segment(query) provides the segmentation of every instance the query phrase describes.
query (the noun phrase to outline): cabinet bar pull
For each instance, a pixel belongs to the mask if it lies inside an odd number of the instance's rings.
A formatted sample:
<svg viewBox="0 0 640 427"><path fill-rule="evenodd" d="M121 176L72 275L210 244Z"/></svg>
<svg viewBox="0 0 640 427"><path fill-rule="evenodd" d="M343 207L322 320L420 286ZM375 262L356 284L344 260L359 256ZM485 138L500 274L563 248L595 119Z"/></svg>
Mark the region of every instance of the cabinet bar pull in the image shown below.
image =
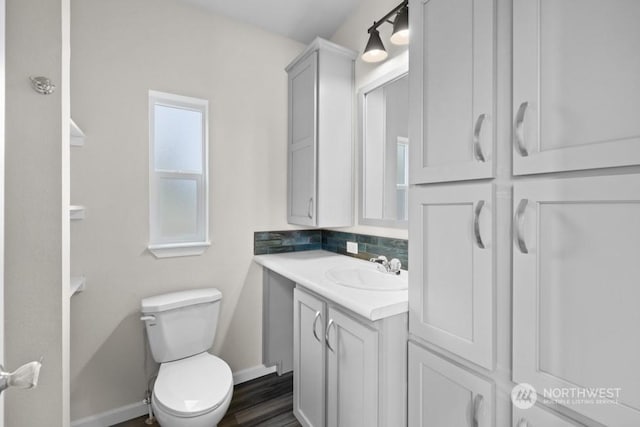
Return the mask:
<svg viewBox="0 0 640 427"><path fill-rule="evenodd" d="M472 426L475 427L479 427L478 414L483 402L483 397L481 394L477 394L474 398L473 403Z"/></svg>
<svg viewBox="0 0 640 427"><path fill-rule="evenodd" d="M316 324L318 320L318 319L322 319L322 316L320 311L317 311L314 319L312 329L313 327L313 334L316 340L320 343L322 343L322 341L318 336L316 332Z"/></svg>
<svg viewBox="0 0 640 427"><path fill-rule="evenodd" d="M309 200L308 205L308 216L309 218L313 218L313 198L312 196Z"/></svg>
<svg viewBox="0 0 640 427"><path fill-rule="evenodd" d="M516 148L520 155L524 157L528 156L528 152L524 142L524 130L523 126L525 113L528 106L528 102L524 101L526 102L521 103L518 110L516 114L515 122L514 135L514 141Z"/></svg>
<svg viewBox="0 0 640 427"><path fill-rule="evenodd" d="M520 418L520 419L517 423L516 427L529 427L529 425L528 421L524 418Z"/></svg>
<svg viewBox="0 0 640 427"><path fill-rule="evenodd" d="M485 203L485 200L480 200L476 205L474 212L473 230L476 244L480 249L484 249L485 247L484 243L482 239L480 231L479 220L480 214Z"/></svg>
<svg viewBox="0 0 640 427"><path fill-rule="evenodd" d="M526 243L524 239L524 213L526 208L528 204L528 199L521 199L516 210L514 221L515 223L515 240L520 252L524 254L528 254L528 249Z"/></svg>
<svg viewBox="0 0 640 427"><path fill-rule="evenodd" d="M482 152L482 148L480 144L480 135L483 123L486 117L486 114L480 114L477 119L475 125L473 135L473 143L474 155L477 161L484 162L486 161L484 156Z"/></svg>
<svg viewBox="0 0 640 427"><path fill-rule="evenodd" d="M330 330L334 323L334 319L330 319L327 325L325 336L325 342L327 346L331 352L335 352L331 345L330 346L329 337Z"/></svg>

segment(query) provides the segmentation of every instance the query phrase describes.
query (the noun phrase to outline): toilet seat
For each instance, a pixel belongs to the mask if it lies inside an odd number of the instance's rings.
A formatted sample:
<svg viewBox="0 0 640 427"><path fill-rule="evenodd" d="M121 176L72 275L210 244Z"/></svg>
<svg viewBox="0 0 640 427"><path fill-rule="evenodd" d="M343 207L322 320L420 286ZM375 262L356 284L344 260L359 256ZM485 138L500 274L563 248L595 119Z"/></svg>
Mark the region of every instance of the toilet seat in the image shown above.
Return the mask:
<svg viewBox="0 0 640 427"><path fill-rule="evenodd" d="M164 411L176 417L196 417L215 410L222 404L233 391L233 382L231 370L223 360L206 352L183 359L161 364L157 379L153 391L155 403Z"/></svg>

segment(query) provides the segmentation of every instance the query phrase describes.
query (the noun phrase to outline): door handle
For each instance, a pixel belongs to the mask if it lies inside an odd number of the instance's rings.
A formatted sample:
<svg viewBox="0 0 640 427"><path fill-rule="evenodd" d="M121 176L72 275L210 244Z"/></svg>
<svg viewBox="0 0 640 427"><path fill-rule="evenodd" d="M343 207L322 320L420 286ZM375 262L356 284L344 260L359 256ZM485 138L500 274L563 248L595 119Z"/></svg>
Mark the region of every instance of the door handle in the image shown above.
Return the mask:
<svg viewBox="0 0 640 427"><path fill-rule="evenodd" d="M524 128L523 126L525 113L528 107L528 102L527 101L521 103L516 114L514 130L514 140L515 146L520 155L524 157L528 156L528 152L525 144L524 137Z"/></svg>
<svg viewBox="0 0 640 427"><path fill-rule="evenodd" d="M313 334L316 340L320 343L322 343L322 341L318 336L316 332L316 324L318 320L318 319L322 319L322 315L320 311L317 311L315 316L314 319L312 327L313 327Z"/></svg>
<svg viewBox="0 0 640 427"><path fill-rule="evenodd" d="M480 135L483 123L486 117L486 114L480 114L477 119L474 127L473 138L473 143L474 155L476 159L481 162L486 162L480 143Z"/></svg>
<svg viewBox="0 0 640 427"><path fill-rule="evenodd" d="M472 418L472 426L475 427L479 427L478 414L483 402L483 396L480 394L475 395L475 396L473 400L473 406L472 411L473 409Z"/></svg>
<svg viewBox="0 0 640 427"><path fill-rule="evenodd" d="M515 241L521 253L528 254L528 248L524 236L524 215L526 208L528 204L528 199L521 199L519 203L514 217L515 227L515 231L514 235Z"/></svg>
<svg viewBox="0 0 640 427"><path fill-rule="evenodd" d="M311 197L310 199L309 197L308 208L308 218L313 218L313 197Z"/></svg>
<svg viewBox="0 0 640 427"><path fill-rule="evenodd" d="M484 249L485 245L482 239L480 230L479 221L480 214L485 203L485 200L480 200L476 205L474 211L473 230L476 244L480 249Z"/></svg>
<svg viewBox="0 0 640 427"><path fill-rule="evenodd" d="M1 364L0 367L0 393L10 387L14 387L28 389L36 387L38 382L39 374L42 365L41 361L33 361L21 366L13 372L5 372Z"/></svg>
<svg viewBox="0 0 640 427"><path fill-rule="evenodd" d="M335 352L331 345L330 344L329 339L329 335L331 327L334 325L334 320L332 319L330 319L327 325L327 327L325 335L325 342L327 346L331 352Z"/></svg>

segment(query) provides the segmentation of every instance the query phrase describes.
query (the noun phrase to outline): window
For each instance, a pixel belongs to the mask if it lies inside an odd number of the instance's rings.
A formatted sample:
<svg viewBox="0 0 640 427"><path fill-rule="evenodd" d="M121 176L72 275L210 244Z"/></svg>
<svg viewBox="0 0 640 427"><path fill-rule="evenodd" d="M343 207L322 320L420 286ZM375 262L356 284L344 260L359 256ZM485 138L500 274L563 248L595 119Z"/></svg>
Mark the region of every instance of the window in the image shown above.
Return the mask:
<svg viewBox="0 0 640 427"><path fill-rule="evenodd" d="M208 144L208 100L198 99L153 91L149 91L150 173L150 239L149 250L158 258L177 256L197 255L203 253L210 244L208 240L208 180L207 174Z"/></svg>

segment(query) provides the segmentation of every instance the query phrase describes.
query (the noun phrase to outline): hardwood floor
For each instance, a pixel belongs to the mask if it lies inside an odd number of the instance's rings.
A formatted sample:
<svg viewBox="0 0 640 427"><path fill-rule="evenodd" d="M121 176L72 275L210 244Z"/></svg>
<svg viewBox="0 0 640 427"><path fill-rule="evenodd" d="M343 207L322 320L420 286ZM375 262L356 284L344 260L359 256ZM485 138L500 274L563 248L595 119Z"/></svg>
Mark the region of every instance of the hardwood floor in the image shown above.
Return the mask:
<svg viewBox="0 0 640 427"><path fill-rule="evenodd" d="M285 374L279 377L275 373L235 386L230 406L223 420L219 423L218 427L233 427L237 426L248 427L300 427L292 412L293 406L293 377L292 373ZM145 422L146 416L118 424L112 427L144 427L148 426ZM159 426L155 422L152 426Z"/></svg>

